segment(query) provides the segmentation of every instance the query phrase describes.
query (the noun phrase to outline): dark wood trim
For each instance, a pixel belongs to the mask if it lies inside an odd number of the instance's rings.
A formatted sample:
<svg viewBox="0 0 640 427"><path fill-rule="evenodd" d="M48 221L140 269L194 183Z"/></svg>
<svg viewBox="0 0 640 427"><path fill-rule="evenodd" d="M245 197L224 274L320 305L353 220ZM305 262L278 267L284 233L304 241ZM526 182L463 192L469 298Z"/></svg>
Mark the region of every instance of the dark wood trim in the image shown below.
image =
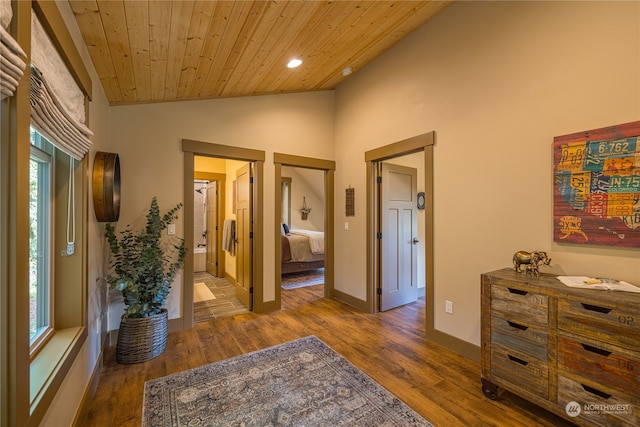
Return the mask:
<svg viewBox="0 0 640 427"><path fill-rule="evenodd" d="M368 313L375 313L378 309L378 299L376 294L376 290L378 286L379 278L378 243L376 239L369 236L375 236L377 229L377 222L378 210L376 206L376 198L373 193L377 190L375 181L376 173L373 162L367 160L366 165L366 228L367 232L366 245L367 256L366 265L366 305Z"/></svg>
<svg viewBox="0 0 640 427"><path fill-rule="evenodd" d="M325 170L325 257L324 294L325 298L333 298L335 291L335 252L334 248L335 236L335 195L334 191L335 187L335 162L333 162L334 168Z"/></svg>
<svg viewBox="0 0 640 427"><path fill-rule="evenodd" d="M193 286L194 282L194 227L193 220L188 220L194 218L194 193L193 189L194 165L194 153L189 151L184 151L184 183L183 192L184 214L183 227L185 246L187 249L185 256L184 265L182 272L183 276L182 311L182 329L189 329L193 327L194 323L194 306L193 304L194 292Z"/></svg>
<svg viewBox="0 0 640 427"><path fill-rule="evenodd" d="M368 312L369 310L368 303L349 294L343 292L339 290L334 290L334 297L336 300L346 304L354 308L363 312Z"/></svg>
<svg viewBox="0 0 640 427"><path fill-rule="evenodd" d="M430 146L435 144L435 132L429 132L394 143L365 152L365 161L381 161L402 155L405 155L423 151L425 147Z"/></svg>
<svg viewBox="0 0 640 427"><path fill-rule="evenodd" d="M444 346L464 356L477 361L480 360L480 350L478 346L457 338L435 329L434 238L434 220L433 216L434 208L433 191L434 187L433 168L434 160L433 149L436 142L436 132L430 132L365 152L365 160L367 164L367 224L368 235L367 242L367 300L365 304L368 311L374 313L378 311L376 290L379 280L379 264L376 234L377 225L377 204L375 192L375 165L379 162L393 158L422 151L424 156L425 220L425 299L425 319L427 339Z"/></svg>
<svg viewBox="0 0 640 427"><path fill-rule="evenodd" d="M467 357L478 360L480 356L479 347L435 329L434 240L434 231L433 212L434 208L433 191L433 165L434 161L433 148L436 142L436 132L427 133L365 152L365 160L367 164L367 242L367 300L365 304L367 311L374 313L378 311L376 290L379 280L378 267L379 263L376 237L377 211L377 200L375 184L375 166L379 162L393 158L422 151L424 155L424 186L426 195L425 200L425 279L426 316L425 317L427 339L458 352Z"/></svg>
<svg viewBox="0 0 640 427"><path fill-rule="evenodd" d="M266 157L265 151L185 139L182 139L182 149L184 153L184 212L185 218L193 218L193 202L194 156L212 157L252 162L254 166L254 175L253 210L252 214L253 226L253 312L258 313L270 311L272 305L264 301L264 219L262 213L264 209L264 161ZM183 316L183 329L193 328L193 251L187 250L183 272L184 276L182 304ZM184 221L184 232L185 244L187 248L193 248L193 221Z"/></svg>
<svg viewBox="0 0 640 427"><path fill-rule="evenodd" d="M300 167L312 169L327 170L335 170L336 166L336 161L292 155L280 153L274 153L274 162L285 166Z"/></svg>
<svg viewBox="0 0 640 427"><path fill-rule="evenodd" d="M468 358L476 362L479 362L481 353L480 346L476 345L435 329L430 332L427 332L427 339L430 341L440 345L460 355Z"/></svg>
<svg viewBox="0 0 640 427"><path fill-rule="evenodd" d="M282 166L298 167L311 169L324 170L324 190L325 194L324 213L325 217L324 230L325 235L324 278L324 297L333 299L335 290L334 285L335 272L334 259L334 205L334 179L336 165L335 161L278 153L274 153L275 177L275 201L281 200L282 194L280 185L282 178ZM280 203L275 202L274 224L275 238L274 245L275 261L274 278L275 286L276 304L279 308L281 304L281 277L283 270L281 242L279 238L280 234L282 207Z"/></svg>
<svg viewBox="0 0 640 427"><path fill-rule="evenodd" d="M275 191L274 198L275 202L274 223L275 228L274 233L274 274L275 298L274 303L275 309L280 309L281 305L282 282L281 278L282 272L282 246L280 229L281 229L280 219L282 218L282 205L276 201L282 200L282 189L281 185L282 179L282 164L278 162L275 162L275 153L274 158Z"/></svg>
<svg viewBox="0 0 640 427"><path fill-rule="evenodd" d="M29 234L29 173L30 151L30 70L27 66L14 95L2 101L2 128L1 132L2 142L2 188L0 192L2 211L0 215L3 228L1 236L2 242L2 285L0 291L2 319L0 326L3 341L1 355L0 425L25 426L30 418L30 383L29 318L23 314L29 311L28 287L23 285L28 282ZM31 2L12 1L14 17L11 21L9 31L29 57L31 49Z"/></svg>
<svg viewBox="0 0 640 427"><path fill-rule="evenodd" d="M253 293L253 311L256 313L263 313L271 311L271 306L268 301L264 301L264 197L264 161L255 159L254 162L255 167L253 175L253 209L252 213L253 225Z"/></svg>
<svg viewBox="0 0 640 427"><path fill-rule="evenodd" d="M223 158L244 161L265 161L266 155L264 151L260 150L210 143L186 139L182 139L182 150L185 152L190 152L198 155Z"/></svg>
<svg viewBox="0 0 640 427"><path fill-rule="evenodd" d="M226 174L219 173L203 172L195 171L194 169L194 179L198 180L199 178L200 180L217 181L226 180Z"/></svg>

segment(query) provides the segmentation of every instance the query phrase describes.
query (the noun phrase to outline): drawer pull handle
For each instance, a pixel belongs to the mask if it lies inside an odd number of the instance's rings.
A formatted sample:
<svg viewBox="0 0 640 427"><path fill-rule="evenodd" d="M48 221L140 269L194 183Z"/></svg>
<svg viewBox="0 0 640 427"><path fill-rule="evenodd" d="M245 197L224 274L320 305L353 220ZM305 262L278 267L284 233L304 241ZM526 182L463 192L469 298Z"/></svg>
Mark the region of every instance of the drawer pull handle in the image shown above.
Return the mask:
<svg viewBox="0 0 640 427"><path fill-rule="evenodd" d="M596 389L591 387L584 384L581 384L584 390L590 393L598 396L602 398L607 399L611 397L611 395L602 391Z"/></svg>
<svg viewBox="0 0 640 427"><path fill-rule="evenodd" d="M604 350L596 347L581 343L582 347L587 351L602 355L606 357L608 357L611 353L611 351Z"/></svg>
<svg viewBox="0 0 640 427"><path fill-rule="evenodd" d="M510 326L513 328L518 329L524 331L528 329L528 327L514 322L508 321L509 326Z"/></svg>
<svg viewBox="0 0 640 427"><path fill-rule="evenodd" d="M527 366L529 362L523 360L514 356L510 355L508 355L508 356L510 360L515 362L524 366Z"/></svg>
<svg viewBox="0 0 640 427"><path fill-rule="evenodd" d="M507 288L510 293L521 295L527 295L528 293L529 292L517 289L511 288Z"/></svg>
<svg viewBox="0 0 640 427"><path fill-rule="evenodd" d="M587 304L583 303L580 304L584 307L584 309L601 313L608 314L611 310L611 309L594 305Z"/></svg>

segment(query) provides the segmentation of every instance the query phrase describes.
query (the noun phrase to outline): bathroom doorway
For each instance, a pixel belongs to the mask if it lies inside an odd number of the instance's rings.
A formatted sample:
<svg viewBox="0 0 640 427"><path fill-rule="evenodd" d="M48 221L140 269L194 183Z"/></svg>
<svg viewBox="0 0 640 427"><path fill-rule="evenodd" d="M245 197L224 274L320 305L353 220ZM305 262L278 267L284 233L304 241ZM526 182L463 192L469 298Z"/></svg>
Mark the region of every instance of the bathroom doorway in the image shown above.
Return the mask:
<svg viewBox="0 0 640 427"><path fill-rule="evenodd" d="M195 212L196 201L194 187L194 179L217 181L218 204L217 209L217 277L205 271L211 281L228 280L236 289L235 276L235 254L231 254L232 247L225 247L224 236L227 223L235 219L235 192L236 170L250 163L254 175L252 181L255 191L251 192L251 210L250 214L251 234L251 255L242 262L251 270L250 283L242 285L249 288L253 312L259 313L269 311L268 305L264 303L263 257L263 217L254 213L264 211L262 195L265 153L262 151L189 140L184 139L181 144L184 154L184 193L185 217L194 219L185 223L185 243L187 247L197 249L198 242L202 240L202 232L198 235L194 225L196 219ZM183 330L193 327L195 316L196 282L196 276L203 273L194 273L195 255L194 250L188 250L185 260L182 297L183 319ZM196 162L204 159L211 162L218 162L224 165L221 170L200 167ZM220 174L213 178L195 174L197 173ZM206 235L213 234L207 230ZM247 312L244 306L240 309ZM224 199L220 196L224 192Z"/></svg>
<svg viewBox="0 0 640 427"><path fill-rule="evenodd" d="M226 271L225 255L222 249L222 229L229 198L226 189L227 183L224 159L199 156L195 156L194 161L193 246L193 254L194 258L193 267L193 272L207 272L216 277L225 277Z"/></svg>

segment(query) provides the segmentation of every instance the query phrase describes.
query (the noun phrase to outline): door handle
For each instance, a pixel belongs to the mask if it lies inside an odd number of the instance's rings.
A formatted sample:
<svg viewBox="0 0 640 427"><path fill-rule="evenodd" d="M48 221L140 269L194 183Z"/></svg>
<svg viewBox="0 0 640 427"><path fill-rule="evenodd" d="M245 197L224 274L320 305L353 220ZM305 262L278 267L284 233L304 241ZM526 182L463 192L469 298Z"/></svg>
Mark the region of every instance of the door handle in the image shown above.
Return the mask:
<svg viewBox="0 0 640 427"><path fill-rule="evenodd" d="M415 244L419 243L419 240L418 239L414 237L412 240L412 243Z"/></svg>

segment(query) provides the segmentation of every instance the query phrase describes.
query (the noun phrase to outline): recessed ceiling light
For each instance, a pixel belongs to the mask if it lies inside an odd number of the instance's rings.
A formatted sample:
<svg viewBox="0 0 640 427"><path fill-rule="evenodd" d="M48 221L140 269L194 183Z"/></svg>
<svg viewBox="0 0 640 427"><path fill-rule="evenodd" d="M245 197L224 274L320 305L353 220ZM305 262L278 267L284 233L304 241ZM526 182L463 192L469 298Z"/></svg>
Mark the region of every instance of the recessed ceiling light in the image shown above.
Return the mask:
<svg viewBox="0 0 640 427"><path fill-rule="evenodd" d="M290 60L288 64L287 65L288 68L295 68L301 65L302 64L302 60L295 58L291 60Z"/></svg>

